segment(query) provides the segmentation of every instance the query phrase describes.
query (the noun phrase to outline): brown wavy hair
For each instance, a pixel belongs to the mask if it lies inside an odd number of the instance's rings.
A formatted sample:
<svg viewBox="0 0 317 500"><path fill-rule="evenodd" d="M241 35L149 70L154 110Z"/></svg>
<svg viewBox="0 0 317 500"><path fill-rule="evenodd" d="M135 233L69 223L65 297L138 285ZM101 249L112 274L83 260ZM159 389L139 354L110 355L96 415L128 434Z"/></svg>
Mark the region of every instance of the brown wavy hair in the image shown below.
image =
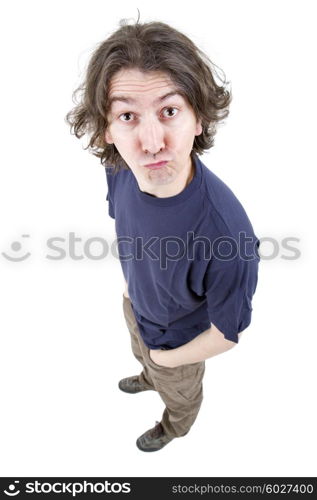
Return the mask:
<svg viewBox="0 0 317 500"><path fill-rule="evenodd" d="M105 131L108 125L107 116L109 109L108 96L109 84L113 76L123 68L135 68L144 72L161 71L167 74L192 107L196 117L202 121L202 133L194 139L192 152L200 154L214 146L214 139L217 123L227 117L232 96L231 92L226 88L227 82L219 77L214 64L188 37L172 27L162 22L153 22L128 24L126 20L120 20L120 28L99 44L93 53L88 65L83 83L74 91L72 96L75 107L66 114L65 121L71 126L71 131L78 139L86 134L89 138L88 148L95 156L99 157L102 165L113 166L115 171L129 167L119 153L114 144L107 144L105 140ZM221 85L216 84L215 75L221 80Z"/></svg>

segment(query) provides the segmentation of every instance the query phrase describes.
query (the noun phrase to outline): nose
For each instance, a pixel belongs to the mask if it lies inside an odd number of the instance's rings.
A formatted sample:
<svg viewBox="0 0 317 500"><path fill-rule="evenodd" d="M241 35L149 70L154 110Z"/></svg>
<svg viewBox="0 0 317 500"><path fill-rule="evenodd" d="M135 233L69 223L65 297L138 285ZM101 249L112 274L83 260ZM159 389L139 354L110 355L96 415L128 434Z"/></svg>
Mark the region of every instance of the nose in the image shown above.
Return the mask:
<svg viewBox="0 0 317 500"><path fill-rule="evenodd" d="M144 152L147 152L154 155L160 151L165 148L165 144L164 129L162 125L157 118L152 118L145 121L140 128L139 134L139 138L141 146Z"/></svg>

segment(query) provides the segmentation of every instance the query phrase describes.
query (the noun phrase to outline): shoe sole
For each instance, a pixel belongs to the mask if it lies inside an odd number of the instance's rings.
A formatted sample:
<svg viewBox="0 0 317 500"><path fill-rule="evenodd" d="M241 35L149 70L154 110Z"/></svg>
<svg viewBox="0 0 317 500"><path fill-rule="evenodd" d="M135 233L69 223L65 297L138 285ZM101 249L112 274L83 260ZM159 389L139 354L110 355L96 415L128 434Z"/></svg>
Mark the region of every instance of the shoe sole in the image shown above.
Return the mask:
<svg viewBox="0 0 317 500"><path fill-rule="evenodd" d="M136 442L136 447L137 445L138 449L144 452L153 452L158 451L165 447L165 445L159 448L142 448L139 444L138 439ZM168 444L167 442L166 444Z"/></svg>

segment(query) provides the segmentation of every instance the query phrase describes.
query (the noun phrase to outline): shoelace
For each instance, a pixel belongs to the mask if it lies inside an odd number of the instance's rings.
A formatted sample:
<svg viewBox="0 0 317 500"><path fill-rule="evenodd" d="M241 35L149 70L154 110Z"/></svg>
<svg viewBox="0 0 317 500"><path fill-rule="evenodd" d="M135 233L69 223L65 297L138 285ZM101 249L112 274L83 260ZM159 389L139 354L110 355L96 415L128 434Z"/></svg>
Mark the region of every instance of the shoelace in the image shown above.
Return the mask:
<svg viewBox="0 0 317 500"><path fill-rule="evenodd" d="M153 438L158 437L162 434L162 428L160 422L156 421L155 420L156 424L155 427L153 429L151 434Z"/></svg>

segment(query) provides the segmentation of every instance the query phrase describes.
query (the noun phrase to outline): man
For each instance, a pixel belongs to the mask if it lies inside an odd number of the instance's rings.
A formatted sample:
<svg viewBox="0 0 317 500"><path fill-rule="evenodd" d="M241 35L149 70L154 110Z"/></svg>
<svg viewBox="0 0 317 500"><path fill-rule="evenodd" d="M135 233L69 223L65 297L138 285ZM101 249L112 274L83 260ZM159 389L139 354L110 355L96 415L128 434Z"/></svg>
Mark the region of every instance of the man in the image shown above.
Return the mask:
<svg viewBox="0 0 317 500"><path fill-rule="evenodd" d="M227 115L231 96L225 87L216 85L211 62L186 36L164 23L123 25L97 48L88 66L82 101L67 117L78 138L90 131L91 137L89 145L105 167L108 186L109 215L115 219L120 260L126 282L123 298L123 311L130 334L133 353L143 366L142 373L120 380L118 388L127 393L156 390L166 405L161 421L138 438L136 445L143 451L158 451L174 438L186 435L197 417L203 398L202 384L206 359L232 349L251 322L251 301L257 285L259 256L258 251L259 242L243 207L231 190L201 162L197 155L212 147L217 123Z"/></svg>

